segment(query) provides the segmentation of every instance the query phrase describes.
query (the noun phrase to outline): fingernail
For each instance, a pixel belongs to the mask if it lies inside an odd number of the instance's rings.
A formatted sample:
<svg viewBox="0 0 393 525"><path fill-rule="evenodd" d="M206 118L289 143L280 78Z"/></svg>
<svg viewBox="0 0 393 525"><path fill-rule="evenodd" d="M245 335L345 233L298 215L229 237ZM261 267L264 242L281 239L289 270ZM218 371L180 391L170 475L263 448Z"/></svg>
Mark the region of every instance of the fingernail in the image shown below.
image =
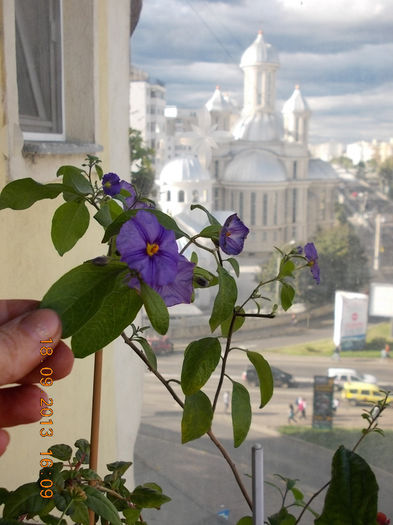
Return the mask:
<svg viewBox="0 0 393 525"><path fill-rule="evenodd" d="M27 314L21 321L20 324L21 328L29 333L33 337L39 338L41 340L46 340L57 334L60 329L60 320L57 314L53 310L45 309L39 309Z"/></svg>

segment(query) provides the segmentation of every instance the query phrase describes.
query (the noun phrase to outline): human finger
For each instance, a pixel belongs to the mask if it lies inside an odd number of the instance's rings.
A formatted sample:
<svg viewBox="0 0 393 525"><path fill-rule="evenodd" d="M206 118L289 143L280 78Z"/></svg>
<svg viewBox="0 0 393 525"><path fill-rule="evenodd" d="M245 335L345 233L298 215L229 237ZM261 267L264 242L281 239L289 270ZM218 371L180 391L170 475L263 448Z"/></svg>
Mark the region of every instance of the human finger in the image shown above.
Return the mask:
<svg viewBox="0 0 393 525"><path fill-rule="evenodd" d="M0 456L4 453L8 445L10 438L8 432L2 429L0 429Z"/></svg>
<svg viewBox="0 0 393 525"><path fill-rule="evenodd" d="M57 380L66 376L71 372L74 360L74 356L71 350L64 342L60 341L54 349L53 347L53 354L42 360L39 365L35 367L32 371L17 381L19 384L34 383L38 383L42 377L41 370L44 367L49 368L53 372L49 375L53 380Z"/></svg>
<svg viewBox="0 0 393 525"><path fill-rule="evenodd" d="M15 318L23 314L38 308L39 302L35 300L21 299L23 300L15 299L9 300L0 300L0 326Z"/></svg>
<svg viewBox="0 0 393 525"><path fill-rule="evenodd" d="M61 322L56 312L48 309L37 309L21 315L0 326L0 385L17 382L20 378L25 376L39 364L42 357L40 353L40 349L43 344L42 341L52 341L49 345L56 345L60 339L61 333Z"/></svg>
<svg viewBox="0 0 393 525"><path fill-rule="evenodd" d="M47 394L34 385L20 385L22 386L9 387L0 389L0 428L25 424L37 421L41 419L40 409L40 398L48 400Z"/></svg>

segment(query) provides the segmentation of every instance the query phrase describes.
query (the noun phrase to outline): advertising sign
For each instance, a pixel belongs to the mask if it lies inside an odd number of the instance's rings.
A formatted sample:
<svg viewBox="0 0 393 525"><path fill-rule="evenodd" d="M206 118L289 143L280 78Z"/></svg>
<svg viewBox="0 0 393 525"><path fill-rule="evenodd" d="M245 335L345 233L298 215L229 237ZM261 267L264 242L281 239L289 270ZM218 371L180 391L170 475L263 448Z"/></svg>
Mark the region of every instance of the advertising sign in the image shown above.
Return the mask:
<svg viewBox="0 0 393 525"><path fill-rule="evenodd" d="M313 428L322 429L332 429L333 413L333 400L334 378L326 376L314 376L313 412L312 423Z"/></svg>
<svg viewBox="0 0 393 525"><path fill-rule="evenodd" d="M366 336L368 316L368 296L364 294L340 291L336 291L335 298L334 333L333 340L335 345L341 347L341 350L347 350L360 349L364 348Z"/></svg>
<svg viewBox="0 0 393 525"><path fill-rule="evenodd" d="M383 283L371 283L370 290L370 297L369 312L370 316L375 316L388 317L393 318L393 284Z"/></svg>

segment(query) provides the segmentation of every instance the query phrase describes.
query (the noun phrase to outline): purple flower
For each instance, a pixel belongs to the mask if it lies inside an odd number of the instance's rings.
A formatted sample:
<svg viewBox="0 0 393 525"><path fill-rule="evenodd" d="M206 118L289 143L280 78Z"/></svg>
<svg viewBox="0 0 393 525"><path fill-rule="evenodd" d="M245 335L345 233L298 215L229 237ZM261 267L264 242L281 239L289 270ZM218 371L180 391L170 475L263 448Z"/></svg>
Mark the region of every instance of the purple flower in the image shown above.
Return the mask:
<svg viewBox="0 0 393 525"><path fill-rule="evenodd" d="M187 303L191 302L193 269L194 265L179 254L174 232L163 228L154 215L141 209L133 218L123 224L117 237L117 248L121 256L121 260L127 264L131 270L137 271L141 279L160 294L168 306L182 302ZM139 281L133 276L128 283L130 287L139 288Z"/></svg>
<svg viewBox="0 0 393 525"><path fill-rule="evenodd" d="M103 190L105 194L110 196L114 196L120 193L121 189L121 181L117 174L111 172L104 175L102 181Z"/></svg>
<svg viewBox="0 0 393 525"><path fill-rule="evenodd" d="M240 254L243 249L244 241L248 234L249 230L243 223L235 213L227 218L221 230L219 240L219 246L226 254L231 255L236 255Z"/></svg>
<svg viewBox="0 0 393 525"><path fill-rule="evenodd" d="M183 256L179 255L176 278L174 282L163 286L158 286L155 288L162 298L167 306L172 306L181 303L190 303L193 291L193 274L194 264L190 262Z"/></svg>
<svg viewBox="0 0 393 525"><path fill-rule="evenodd" d="M124 209L126 210L134 207L134 206L136 202L136 193L134 188L133 185L125 181L121 181L121 189L125 190L129 195L125 197L125 202Z"/></svg>
<svg viewBox="0 0 393 525"><path fill-rule="evenodd" d="M318 253L315 247L314 243L307 243L304 247L304 251L305 257L308 262L313 277L317 284L320 284L320 269L318 263Z"/></svg>

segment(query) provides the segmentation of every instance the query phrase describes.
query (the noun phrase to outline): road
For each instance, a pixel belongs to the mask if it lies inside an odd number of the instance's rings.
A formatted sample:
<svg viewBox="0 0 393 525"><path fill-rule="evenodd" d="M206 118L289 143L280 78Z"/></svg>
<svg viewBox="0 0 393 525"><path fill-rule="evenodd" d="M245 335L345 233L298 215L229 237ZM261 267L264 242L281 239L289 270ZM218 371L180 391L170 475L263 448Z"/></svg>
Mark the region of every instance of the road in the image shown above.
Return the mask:
<svg viewBox="0 0 393 525"><path fill-rule="evenodd" d="M229 524L235 524L239 518L247 513L248 509L225 461L207 437L184 445L180 444L181 411L152 374L147 372L145 381L144 406L142 421L135 454L135 473L137 482L157 481L174 500L159 511L153 510L145 511L144 516L149 524L172 525L213 525L226 522L216 516L221 507L230 510ZM250 387L253 412L253 421L247 442L235 450L231 441L231 415L225 412L222 400L218 405L213 430L232 456L246 485L250 488L250 460L252 444L258 442L264 446L265 480L276 483L275 473L302 480L298 484L308 498L328 480L332 453L324 448L280 435L276 427L287 423L288 406L300 394L308 401L308 407L312 405L312 379L314 375L325 374L328 367L337 365L331 358L286 356L275 353L274 348L287 344L287 335L266 339L250 339L240 343L251 350L267 350L263 353L270 363L292 373L300 382L300 387L295 389L277 388L271 401L262 411L258 409L258 388ZM393 359L386 363L379 359L342 359L339 365L374 374L384 384L392 383ZM393 470L391 464L386 471L375 469L380 486L380 509L393 516L393 504L389 490L393 483ZM334 421L334 425L362 429L361 409L342 402ZM159 370L167 378L179 379L182 356L184 345L178 343L174 354L159 358ZM248 362L244 352L236 351L231 357L227 373L239 382ZM331 327L321 327L289 337L292 344L295 338L309 341L331 336ZM267 485L265 491L266 512L271 513L279 509L279 491ZM203 390L210 396L213 392L218 376L214 375ZM388 417L384 418L383 427L393 429L393 414L389 411ZM306 525L314 523L312 516L308 514L302 522ZM311 410L308 408L306 423L311 425ZM321 502L317 501L314 508L321 511ZM230 381L223 386L230 391Z"/></svg>

